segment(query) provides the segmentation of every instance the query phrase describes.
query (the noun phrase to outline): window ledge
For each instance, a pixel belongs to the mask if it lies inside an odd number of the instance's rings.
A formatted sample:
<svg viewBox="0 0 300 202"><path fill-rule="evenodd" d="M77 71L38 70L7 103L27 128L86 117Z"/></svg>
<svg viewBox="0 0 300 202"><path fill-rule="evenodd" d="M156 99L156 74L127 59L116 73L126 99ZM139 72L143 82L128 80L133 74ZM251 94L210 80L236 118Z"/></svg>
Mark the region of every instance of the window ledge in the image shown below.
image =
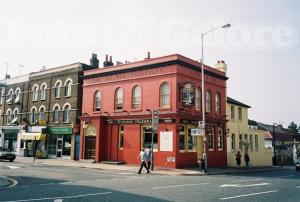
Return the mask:
<svg viewBox="0 0 300 202"><path fill-rule="evenodd" d="M62 97L55 97L55 99L60 99Z"/></svg>
<svg viewBox="0 0 300 202"><path fill-rule="evenodd" d="M101 114L103 112L101 111L93 111L92 114Z"/></svg>
<svg viewBox="0 0 300 202"><path fill-rule="evenodd" d="M190 153L196 152L196 150L188 150L189 154Z"/></svg>
<svg viewBox="0 0 300 202"><path fill-rule="evenodd" d="M72 96L69 95L67 96L63 96L66 98L70 98Z"/></svg>
<svg viewBox="0 0 300 202"><path fill-rule="evenodd" d="M179 150L180 153L186 153L186 151L184 150Z"/></svg>
<svg viewBox="0 0 300 202"><path fill-rule="evenodd" d="M167 107L160 107L157 109L162 110L171 110L171 107L169 106L165 106Z"/></svg>
<svg viewBox="0 0 300 202"><path fill-rule="evenodd" d="M119 110L115 110L112 112L116 113L120 113L125 112L127 111L121 109Z"/></svg>
<svg viewBox="0 0 300 202"><path fill-rule="evenodd" d="M132 109L129 111L134 112L141 112L143 110L140 108L136 109Z"/></svg>
<svg viewBox="0 0 300 202"><path fill-rule="evenodd" d="M69 124L70 122L71 121L68 121L64 122L61 123L65 124Z"/></svg>
<svg viewBox="0 0 300 202"><path fill-rule="evenodd" d="M208 149L208 151L214 151L214 149Z"/></svg>
<svg viewBox="0 0 300 202"><path fill-rule="evenodd" d="M39 100L41 101L45 101L47 99L45 98L41 99Z"/></svg>

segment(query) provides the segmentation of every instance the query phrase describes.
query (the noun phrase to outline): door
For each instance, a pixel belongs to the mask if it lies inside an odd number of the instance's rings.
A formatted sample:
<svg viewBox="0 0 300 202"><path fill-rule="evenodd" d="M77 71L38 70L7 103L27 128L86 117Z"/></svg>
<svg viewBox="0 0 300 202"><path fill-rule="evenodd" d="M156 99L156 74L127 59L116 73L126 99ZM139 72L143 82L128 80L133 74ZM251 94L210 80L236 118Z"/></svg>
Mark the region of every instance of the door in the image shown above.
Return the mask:
<svg viewBox="0 0 300 202"><path fill-rule="evenodd" d="M74 158L75 160L79 160L80 145L80 135L78 134L76 134L75 139L75 149Z"/></svg>
<svg viewBox="0 0 300 202"><path fill-rule="evenodd" d="M56 153L56 157L62 157L63 145L63 138L61 137L59 138L57 138L57 146Z"/></svg>
<svg viewBox="0 0 300 202"><path fill-rule="evenodd" d="M94 136L86 136L85 139L85 146L84 159L95 159L95 153L96 137Z"/></svg>

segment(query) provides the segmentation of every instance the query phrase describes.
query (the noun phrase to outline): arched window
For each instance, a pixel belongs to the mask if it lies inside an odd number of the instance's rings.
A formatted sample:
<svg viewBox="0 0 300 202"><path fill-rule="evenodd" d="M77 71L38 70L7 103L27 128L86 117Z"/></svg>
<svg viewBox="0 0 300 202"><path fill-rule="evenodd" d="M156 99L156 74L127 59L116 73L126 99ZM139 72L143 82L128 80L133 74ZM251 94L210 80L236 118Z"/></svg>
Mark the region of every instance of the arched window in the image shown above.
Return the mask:
<svg viewBox="0 0 300 202"><path fill-rule="evenodd" d="M160 89L160 106L161 108L166 107L170 107L170 87L168 83L166 82L165 82L161 84Z"/></svg>
<svg viewBox="0 0 300 202"><path fill-rule="evenodd" d="M15 98L14 102L17 103L21 102L20 101L20 94L21 90L22 89L18 88L15 90Z"/></svg>
<svg viewBox="0 0 300 202"><path fill-rule="evenodd" d="M40 98L41 100L45 100L46 98L46 90L47 86L44 82L40 88Z"/></svg>
<svg viewBox="0 0 300 202"><path fill-rule="evenodd" d="M206 112L211 112L211 91L207 90L209 91L206 91Z"/></svg>
<svg viewBox="0 0 300 202"><path fill-rule="evenodd" d="M137 109L141 108L141 87L137 85L137 87L136 85L133 89L132 96L132 108Z"/></svg>
<svg viewBox="0 0 300 202"><path fill-rule="evenodd" d="M55 84L55 98L60 98L60 96L61 88L62 84L60 80L58 80Z"/></svg>
<svg viewBox="0 0 300 202"><path fill-rule="evenodd" d="M30 118L31 122L31 123L35 123L36 119L36 114L37 110L34 106L31 110L31 120Z"/></svg>
<svg viewBox="0 0 300 202"><path fill-rule="evenodd" d="M215 111L216 113L220 113L221 111L221 98L220 93L217 93L215 97Z"/></svg>
<svg viewBox="0 0 300 202"><path fill-rule="evenodd" d="M13 89L11 89L8 91L7 98L6 103L7 103L11 104L13 97Z"/></svg>
<svg viewBox="0 0 300 202"><path fill-rule="evenodd" d="M195 104L196 110L200 110L201 108L201 98L200 100L201 96L201 92L199 88L197 87L195 91Z"/></svg>
<svg viewBox="0 0 300 202"><path fill-rule="evenodd" d="M122 110L123 108L123 89L121 88L117 88L115 92L115 110Z"/></svg>
<svg viewBox="0 0 300 202"><path fill-rule="evenodd" d="M32 89L32 101L36 101L38 98L38 86L36 85L34 85Z"/></svg>
<svg viewBox="0 0 300 202"><path fill-rule="evenodd" d="M68 121L69 123L69 117L70 105L67 104L67 106L66 104L63 110L63 122L67 123Z"/></svg>
<svg viewBox="0 0 300 202"><path fill-rule="evenodd" d="M58 123L59 121L59 112L60 108L57 104L55 107L54 105L53 112L53 121L54 123Z"/></svg>
<svg viewBox="0 0 300 202"><path fill-rule="evenodd" d="M39 110L39 120L41 121L45 121L45 107L43 106L41 106Z"/></svg>
<svg viewBox="0 0 300 202"><path fill-rule="evenodd" d="M72 80L67 80L65 83L65 97L70 97L71 96L71 92L72 88L71 90L72 84Z"/></svg>
<svg viewBox="0 0 300 202"><path fill-rule="evenodd" d="M5 90L5 88L1 88L0 97L0 104L3 104L3 98Z"/></svg>
<svg viewBox="0 0 300 202"><path fill-rule="evenodd" d="M12 117L12 122L11 123L13 124L17 122L18 120L18 115L19 111L18 108L16 108L13 110Z"/></svg>
<svg viewBox="0 0 300 202"><path fill-rule="evenodd" d="M94 95L94 111L100 111L101 109L101 99L102 101L101 92L100 91L96 91Z"/></svg>
<svg viewBox="0 0 300 202"><path fill-rule="evenodd" d="M11 109L8 109L6 114L7 116L7 124L10 124L11 122L12 114Z"/></svg>

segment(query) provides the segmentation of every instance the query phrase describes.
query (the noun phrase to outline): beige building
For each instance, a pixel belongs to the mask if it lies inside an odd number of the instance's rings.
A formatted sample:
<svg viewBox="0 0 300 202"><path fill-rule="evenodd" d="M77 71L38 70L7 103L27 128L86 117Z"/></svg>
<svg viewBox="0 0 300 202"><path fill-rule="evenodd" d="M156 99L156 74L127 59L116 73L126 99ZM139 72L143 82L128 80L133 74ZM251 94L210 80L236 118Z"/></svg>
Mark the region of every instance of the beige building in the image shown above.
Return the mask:
<svg viewBox="0 0 300 202"><path fill-rule="evenodd" d="M242 162L241 167L245 166L244 156L245 152L248 152L250 158L250 162L254 167L265 166L272 166L272 148L265 148L265 141L264 137L265 131L259 130L254 126L249 126L248 121L248 110L249 106L238 101L228 97L227 99L226 112L228 121L227 124L227 167L235 167L236 165L235 155L239 150L242 155Z"/></svg>

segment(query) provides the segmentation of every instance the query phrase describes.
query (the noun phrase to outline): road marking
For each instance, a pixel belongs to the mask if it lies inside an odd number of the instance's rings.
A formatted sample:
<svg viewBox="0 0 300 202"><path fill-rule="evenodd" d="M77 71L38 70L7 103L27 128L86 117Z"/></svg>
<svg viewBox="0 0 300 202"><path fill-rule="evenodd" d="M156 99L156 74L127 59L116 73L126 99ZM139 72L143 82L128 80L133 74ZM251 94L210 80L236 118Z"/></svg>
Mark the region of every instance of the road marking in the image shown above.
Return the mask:
<svg viewBox="0 0 300 202"><path fill-rule="evenodd" d="M77 198L91 196L101 195L112 194L112 192L103 192L101 193L86 194L78 195L71 196L59 197L44 198L28 199L20 200L8 201L5 202L19 202L34 201L52 200L61 199L68 199Z"/></svg>
<svg viewBox="0 0 300 202"><path fill-rule="evenodd" d="M259 181L264 179L260 178L254 178L256 179L251 179L239 180L235 180L231 182L238 182L251 181Z"/></svg>
<svg viewBox="0 0 300 202"><path fill-rule="evenodd" d="M294 187L296 188L300 188L300 186L296 186L298 187Z"/></svg>
<svg viewBox="0 0 300 202"><path fill-rule="evenodd" d="M11 178L4 176L0 176L1 177L6 179L12 182L13 183L9 186L7 187L10 188L16 186L18 183L19 182Z"/></svg>
<svg viewBox="0 0 300 202"><path fill-rule="evenodd" d="M49 168L42 168L34 167L30 167L34 169L45 170L53 171L62 172L66 172L66 170L53 169Z"/></svg>
<svg viewBox="0 0 300 202"><path fill-rule="evenodd" d="M294 176L295 175L287 175L283 176L277 176L277 178L286 178Z"/></svg>
<svg viewBox="0 0 300 202"><path fill-rule="evenodd" d="M211 184L209 183L200 183L198 184L189 184L175 185L166 186L158 187L154 187L151 189L162 189L171 188L178 187L191 186L195 186L203 184Z"/></svg>
<svg viewBox="0 0 300 202"><path fill-rule="evenodd" d="M7 167L9 167L11 169L17 169L21 167L13 166L8 165Z"/></svg>
<svg viewBox="0 0 300 202"><path fill-rule="evenodd" d="M236 184L224 184L218 187L246 187L261 186L270 185L270 183L260 183L258 184L250 184L246 185Z"/></svg>
<svg viewBox="0 0 300 202"><path fill-rule="evenodd" d="M258 195L270 193L276 192L279 190L272 190L270 191L260 192L248 194L234 196L222 198L219 199L221 200L225 200L237 198L245 197L249 196Z"/></svg>

